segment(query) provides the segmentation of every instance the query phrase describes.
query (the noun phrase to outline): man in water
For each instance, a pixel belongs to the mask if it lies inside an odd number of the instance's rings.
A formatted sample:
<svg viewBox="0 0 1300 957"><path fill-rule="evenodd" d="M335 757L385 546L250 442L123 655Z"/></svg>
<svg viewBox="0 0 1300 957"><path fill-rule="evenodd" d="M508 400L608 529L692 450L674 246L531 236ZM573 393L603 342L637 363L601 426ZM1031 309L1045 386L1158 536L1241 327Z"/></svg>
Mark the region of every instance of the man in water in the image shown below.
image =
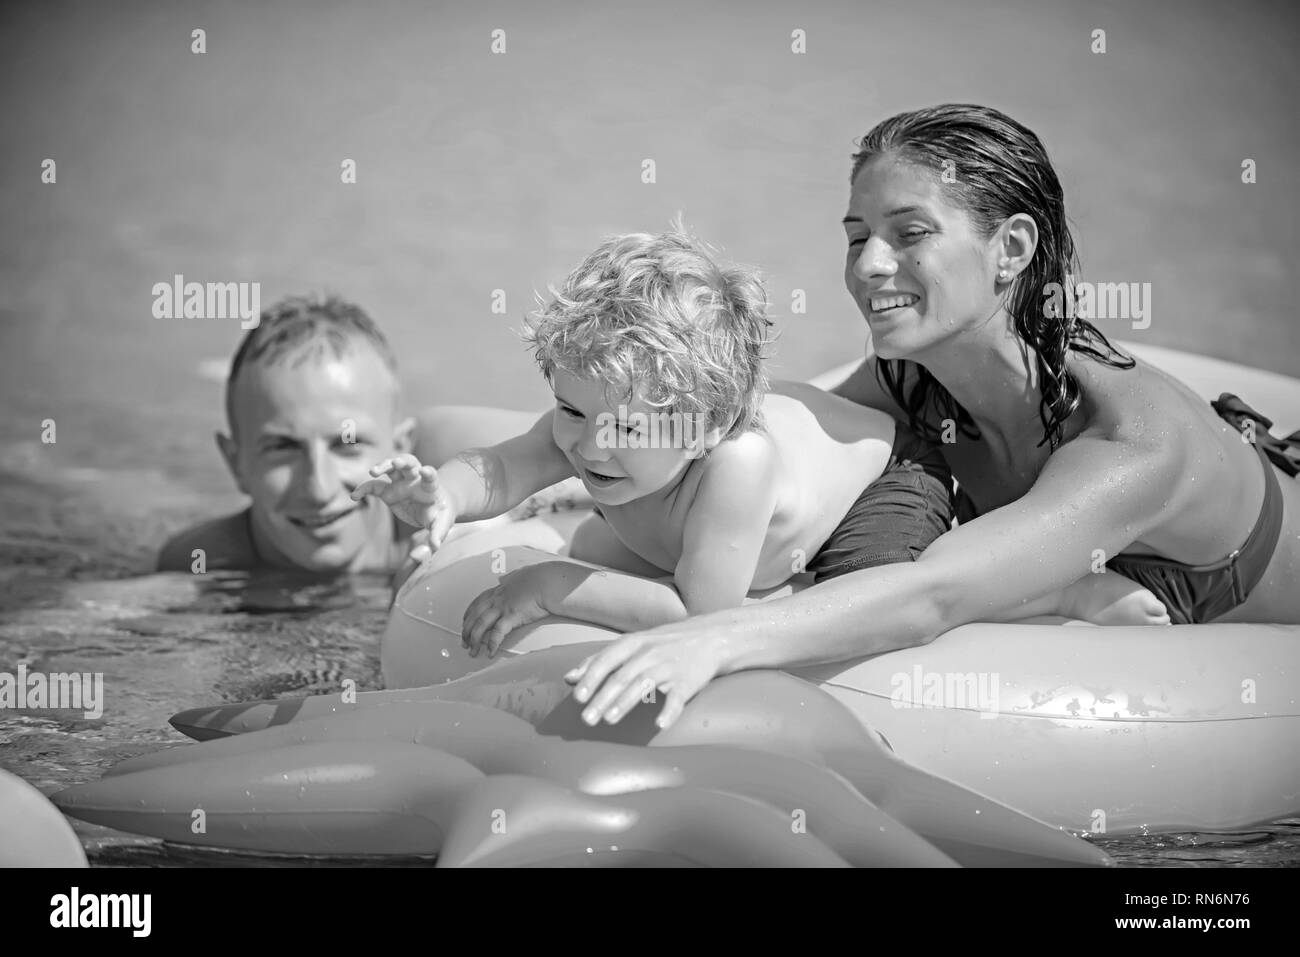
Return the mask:
<svg viewBox="0 0 1300 957"><path fill-rule="evenodd" d="M492 445L529 427L537 414L465 407L436 407L416 417L401 417L396 357L379 328L360 307L337 298L320 300L292 297L273 305L242 341L232 363L225 390L229 434L216 434L217 446L239 489L252 499L248 509L201 523L172 536L161 549L157 564L160 571L192 571L201 556L206 569L288 568L323 574L398 570L412 549L411 528L396 521L378 500L352 501L351 491L368 478L371 465L400 452L412 452L425 461L443 462L468 445ZM582 494L556 488L527 504L522 514L582 503Z"/></svg>

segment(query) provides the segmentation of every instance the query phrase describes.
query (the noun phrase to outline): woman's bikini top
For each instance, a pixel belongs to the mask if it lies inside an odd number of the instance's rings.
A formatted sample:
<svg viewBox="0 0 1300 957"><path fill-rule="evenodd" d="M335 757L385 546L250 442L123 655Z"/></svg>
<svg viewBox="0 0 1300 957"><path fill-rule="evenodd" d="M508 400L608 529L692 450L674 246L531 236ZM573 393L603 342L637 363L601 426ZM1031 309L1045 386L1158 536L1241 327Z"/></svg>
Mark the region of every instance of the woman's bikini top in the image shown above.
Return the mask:
<svg viewBox="0 0 1300 957"><path fill-rule="evenodd" d="M1203 565L1190 565L1155 556L1119 554L1106 566L1147 588L1166 605L1172 624L1206 623L1244 602L1263 576L1279 540L1283 517L1281 490L1272 464L1293 477L1300 473L1300 430L1281 440L1268 433L1272 423L1229 392L1211 404L1220 417L1244 433L1246 420L1254 420L1254 442L1265 472L1265 494L1258 518L1244 544L1220 561ZM959 523L970 521L979 514L969 496L958 488L956 510Z"/></svg>

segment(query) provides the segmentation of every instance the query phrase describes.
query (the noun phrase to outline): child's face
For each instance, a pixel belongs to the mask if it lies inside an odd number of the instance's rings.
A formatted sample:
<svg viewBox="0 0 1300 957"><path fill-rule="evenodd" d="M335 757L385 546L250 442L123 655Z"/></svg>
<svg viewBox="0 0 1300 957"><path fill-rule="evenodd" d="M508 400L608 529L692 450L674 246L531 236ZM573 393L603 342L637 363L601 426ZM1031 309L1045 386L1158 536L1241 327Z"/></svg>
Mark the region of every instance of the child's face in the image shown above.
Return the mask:
<svg viewBox="0 0 1300 957"><path fill-rule="evenodd" d="M598 379L576 377L557 369L551 384L556 398L553 437L558 448L564 453L594 500L601 505L621 505L665 489L679 481L701 450L689 446L691 438L700 441L705 449L717 444L717 434L701 435L699 430L681 429L675 435L687 441L674 441L670 429L646 429L653 419L640 420L637 414L661 413L638 396L624 405L619 402L617 388L606 395L606 384Z"/></svg>
<svg viewBox="0 0 1300 957"><path fill-rule="evenodd" d="M272 366L255 365L242 369L235 383L233 440L220 435L222 451L241 490L251 497L255 544L267 559L319 572L346 571L362 558L368 544L387 548L391 538L391 518L377 498L353 503L350 492L368 476L368 468L405 445L396 420L396 381L378 354L365 342L352 342L342 358L327 351L283 357Z"/></svg>

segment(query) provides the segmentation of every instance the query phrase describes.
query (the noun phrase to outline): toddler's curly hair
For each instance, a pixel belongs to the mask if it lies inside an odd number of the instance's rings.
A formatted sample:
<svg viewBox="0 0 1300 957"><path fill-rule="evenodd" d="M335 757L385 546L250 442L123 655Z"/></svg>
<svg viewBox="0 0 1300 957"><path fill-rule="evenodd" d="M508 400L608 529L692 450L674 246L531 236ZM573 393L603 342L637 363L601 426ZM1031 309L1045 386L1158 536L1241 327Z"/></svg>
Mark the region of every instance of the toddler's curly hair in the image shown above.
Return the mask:
<svg viewBox="0 0 1300 957"><path fill-rule="evenodd" d="M610 237L593 250L528 320L523 334L544 374L551 380L557 368L575 377L599 379L631 400L636 394L658 410L705 415L710 428L722 428L725 439L762 426L761 401L769 386L764 366L771 322L767 317L768 299L758 270L720 260L708 246L688 234L678 219L670 230L658 235L635 233Z"/></svg>

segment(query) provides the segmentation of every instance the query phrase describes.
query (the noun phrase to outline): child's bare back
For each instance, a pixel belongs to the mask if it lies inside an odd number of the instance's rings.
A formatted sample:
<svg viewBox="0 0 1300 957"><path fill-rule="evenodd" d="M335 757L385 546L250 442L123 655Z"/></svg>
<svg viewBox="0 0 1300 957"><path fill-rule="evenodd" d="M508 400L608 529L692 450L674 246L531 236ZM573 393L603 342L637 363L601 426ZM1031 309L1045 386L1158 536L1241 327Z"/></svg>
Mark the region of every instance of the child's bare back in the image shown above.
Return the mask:
<svg viewBox="0 0 1300 957"><path fill-rule="evenodd" d="M773 588L806 569L866 487L882 475L889 461L897 424L885 413L868 409L804 383L775 382L760 406L765 428L730 439L692 463L677 486L624 504L602 506L602 513L615 536L633 553L665 573L673 574L683 556L683 541L691 523L707 523L696 497L707 476L734 470L748 477L761 476L773 491L770 516L749 511L751 521L765 523L765 532L749 590ZM727 491L748 500L754 490L747 481ZM587 558L578 547L573 557Z"/></svg>

